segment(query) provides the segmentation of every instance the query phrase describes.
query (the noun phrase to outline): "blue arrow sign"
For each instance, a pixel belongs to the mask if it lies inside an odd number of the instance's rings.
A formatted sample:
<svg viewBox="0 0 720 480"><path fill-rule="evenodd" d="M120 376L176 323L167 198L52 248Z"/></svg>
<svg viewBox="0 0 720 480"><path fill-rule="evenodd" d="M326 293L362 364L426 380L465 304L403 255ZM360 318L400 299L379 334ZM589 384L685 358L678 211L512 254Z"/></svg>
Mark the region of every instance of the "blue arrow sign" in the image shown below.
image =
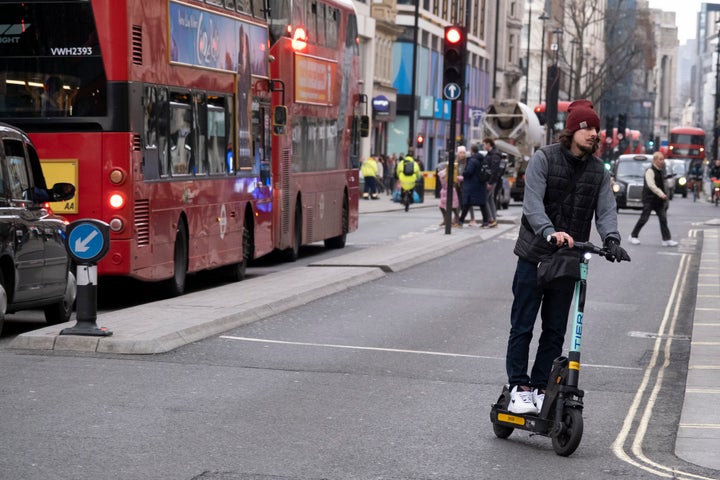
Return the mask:
<svg viewBox="0 0 720 480"><path fill-rule="evenodd" d="M449 100L456 100L460 97L461 89L459 85L455 83L449 83L445 85L443 90L444 96Z"/></svg>
<svg viewBox="0 0 720 480"><path fill-rule="evenodd" d="M109 235L105 224L98 221L77 221L70 225L67 240L67 248L71 256L78 262L93 262L98 260L104 256L109 246L108 237Z"/></svg>

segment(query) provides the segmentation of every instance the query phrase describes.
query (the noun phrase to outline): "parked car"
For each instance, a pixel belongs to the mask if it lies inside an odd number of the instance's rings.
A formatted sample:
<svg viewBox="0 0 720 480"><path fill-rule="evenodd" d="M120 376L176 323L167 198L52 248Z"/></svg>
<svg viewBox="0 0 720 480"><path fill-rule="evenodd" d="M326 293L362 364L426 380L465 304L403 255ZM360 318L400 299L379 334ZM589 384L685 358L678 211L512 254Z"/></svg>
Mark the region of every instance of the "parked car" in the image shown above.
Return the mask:
<svg viewBox="0 0 720 480"><path fill-rule="evenodd" d="M70 320L77 290L76 281L65 245L65 220L51 212L48 202L69 200L75 195L75 187L68 183L56 183L51 190L47 188L38 155L28 136L17 128L0 123L0 333L6 314L28 309L42 309L49 324L61 323Z"/></svg>

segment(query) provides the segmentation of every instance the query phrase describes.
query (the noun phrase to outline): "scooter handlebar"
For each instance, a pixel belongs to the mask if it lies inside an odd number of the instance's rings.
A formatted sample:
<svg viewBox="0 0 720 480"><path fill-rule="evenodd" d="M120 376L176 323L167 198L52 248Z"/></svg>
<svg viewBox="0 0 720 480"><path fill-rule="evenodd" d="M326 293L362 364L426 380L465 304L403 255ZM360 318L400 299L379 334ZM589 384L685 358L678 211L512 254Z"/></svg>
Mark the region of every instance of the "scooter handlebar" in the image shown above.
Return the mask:
<svg viewBox="0 0 720 480"><path fill-rule="evenodd" d="M573 249L578 249L584 252L588 252L596 254L605 258L609 253L606 248L597 246L590 242L581 242L575 241L574 244ZM557 241L555 237L550 236L548 240L552 245L557 245Z"/></svg>

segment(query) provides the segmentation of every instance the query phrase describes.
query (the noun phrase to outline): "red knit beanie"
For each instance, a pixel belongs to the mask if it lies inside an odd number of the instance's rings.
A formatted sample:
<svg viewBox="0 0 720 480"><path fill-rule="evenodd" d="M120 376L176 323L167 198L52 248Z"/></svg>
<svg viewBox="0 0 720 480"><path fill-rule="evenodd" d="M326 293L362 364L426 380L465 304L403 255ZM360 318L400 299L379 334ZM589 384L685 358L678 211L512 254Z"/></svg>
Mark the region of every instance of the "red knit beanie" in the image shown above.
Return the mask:
<svg viewBox="0 0 720 480"><path fill-rule="evenodd" d="M598 132L600 129L600 118L594 110L593 105L589 100L582 99L584 100L577 100L571 103L568 108L568 116L566 122L565 128L572 133L576 132L578 130L590 127L595 127Z"/></svg>

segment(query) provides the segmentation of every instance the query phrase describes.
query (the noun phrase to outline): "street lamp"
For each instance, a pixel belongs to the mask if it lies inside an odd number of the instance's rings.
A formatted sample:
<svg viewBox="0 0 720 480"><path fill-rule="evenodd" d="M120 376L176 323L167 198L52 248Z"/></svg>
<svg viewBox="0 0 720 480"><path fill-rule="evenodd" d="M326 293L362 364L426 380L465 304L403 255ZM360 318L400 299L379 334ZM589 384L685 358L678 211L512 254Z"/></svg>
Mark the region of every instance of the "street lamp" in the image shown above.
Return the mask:
<svg viewBox="0 0 720 480"><path fill-rule="evenodd" d="M555 35L555 41L553 45L552 44L552 49L555 51L554 56L554 64L558 66L558 58L560 43L560 38L563 34L564 32L561 28L557 28L553 30L553 34Z"/></svg>
<svg viewBox="0 0 720 480"><path fill-rule="evenodd" d="M528 91L529 87L530 56L531 25L532 13L532 0L528 0L529 10L528 16L527 47L527 52L525 70L525 91L523 99L523 103L527 104L529 97Z"/></svg>
<svg viewBox="0 0 720 480"><path fill-rule="evenodd" d="M537 18L542 21L542 28L541 49L540 72L539 104L543 103L542 102L543 80L544 59L545 41L545 23L550 17L544 12Z"/></svg>
<svg viewBox="0 0 720 480"><path fill-rule="evenodd" d="M575 46L581 43L577 39L573 38L570 42L571 46L570 72L570 83L568 91L568 100L572 102L573 98L572 93L574 85L573 83L574 79L574 56Z"/></svg>

